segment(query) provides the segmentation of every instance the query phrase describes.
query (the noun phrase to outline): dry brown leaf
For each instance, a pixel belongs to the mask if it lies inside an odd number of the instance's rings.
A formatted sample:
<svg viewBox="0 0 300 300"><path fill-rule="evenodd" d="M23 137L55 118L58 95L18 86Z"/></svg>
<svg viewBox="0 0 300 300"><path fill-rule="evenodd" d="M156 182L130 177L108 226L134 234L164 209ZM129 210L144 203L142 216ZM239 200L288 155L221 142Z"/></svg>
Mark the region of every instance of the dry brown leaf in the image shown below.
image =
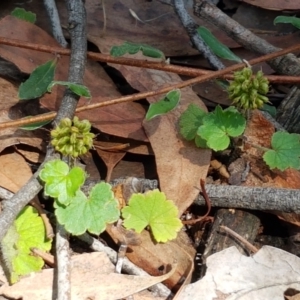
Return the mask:
<svg viewBox="0 0 300 300"><path fill-rule="evenodd" d="M18 87L14 84L0 77L0 96L1 94L0 103L0 110L5 109L7 109L18 103L19 100L18 95Z"/></svg>
<svg viewBox="0 0 300 300"><path fill-rule="evenodd" d="M195 103L205 110L207 109L203 103L190 87L181 90L181 98L179 106L167 114L153 119L149 121L144 121L143 125L155 154L157 170L161 190L166 194L167 198L173 201L178 207L180 216L192 203L200 191L196 188L199 187L200 178L205 179L209 168L211 152L210 150L197 148L194 143L185 141L179 134L179 118L183 111L185 111L190 103ZM182 81L177 74L172 74L161 71L142 69L134 67L112 65L119 70L133 88L142 92L152 89L158 89L171 84ZM107 40L107 44L101 43L101 52L105 53L110 46L112 42ZM146 98L151 103L152 103L162 98L160 97L156 97ZM96 38L93 42L97 43Z"/></svg>
<svg viewBox="0 0 300 300"><path fill-rule="evenodd" d="M211 152L210 150L197 148L194 143L185 141L179 134L179 118L183 111L185 111L189 104L192 103L199 105L202 109L206 110L204 105L191 88L188 87L181 90L181 98L179 106L167 114L153 119L149 121L144 121L143 125L155 154L157 169L161 190L166 194L167 198L174 201L178 208L180 215L189 207L196 197L200 190L198 190L200 178L205 179L209 168ZM139 70L137 77L137 68L122 66L117 66L119 70L131 85L136 89L142 91L149 89L157 89L172 83L182 81L178 75L155 70ZM154 97L147 100L152 103L162 98L161 97Z"/></svg>
<svg viewBox="0 0 300 300"><path fill-rule="evenodd" d="M239 0L249 4L263 8L271 10L294 10L298 11L300 6L299 7L299 2L294 0L263 0L265 1L257 0Z"/></svg>
<svg viewBox="0 0 300 300"><path fill-rule="evenodd" d="M127 144L125 145L129 145L123 150L130 153L146 155L153 155L153 150L152 152L151 146L149 142L142 142L126 138L126 139L114 136L110 136L108 141L106 141L107 137L103 137L103 135L99 135L97 141L94 141L94 145L99 145L105 148L110 147Z"/></svg>
<svg viewBox="0 0 300 300"><path fill-rule="evenodd" d="M19 153L9 151L0 155L0 163L1 167L0 172L0 185L5 188L14 193L16 193L29 179L32 175L32 172L22 155L18 154Z"/></svg>
<svg viewBox="0 0 300 300"><path fill-rule="evenodd" d="M72 269L71 274L71 298L74 300L91 299L108 300L122 299L145 289L168 278L176 270L176 265L172 265L172 270L168 273L164 275L155 277L146 277L118 274L114 273L114 266L109 260L106 254L102 252L96 252L76 255L71 258ZM45 300L51 300L53 291L53 269L46 269L41 272L36 273L24 278L20 281L12 286L6 284L0 288L0 294L8 297L17 298L22 297L23 300L30 300L34 299Z"/></svg>
<svg viewBox="0 0 300 300"><path fill-rule="evenodd" d="M142 121L146 111L137 103L129 102L105 107L83 112L79 114L80 118L89 120L93 126L101 131L114 135L144 141L148 140L142 127ZM0 35L4 37L41 44L46 44L50 46L58 46L57 42L49 35L41 29L34 25L15 18L10 15L0 21ZM90 90L92 97L92 103L96 103L119 97L121 96L114 84L100 65L95 62L88 62L85 74L84 83ZM0 45L0 56L12 62L20 68L23 72L30 73L33 69L49 60L53 59L55 55L31 50L8 46ZM41 104L49 110L57 110L63 95L63 89L55 87L51 94L46 94L41 100ZM69 63L69 57L61 57L57 65L55 80L66 80ZM87 103L87 99L80 99L79 106L83 105Z"/></svg>
<svg viewBox="0 0 300 300"><path fill-rule="evenodd" d="M182 279L185 279L193 268L193 258L195 254L195 250L185 232L180 231L176 239L164 244L160 243L155 243L149 232L144 229L139 236L141 242L136 246L130 245L126 254L127 258L152 276L158 276L165 273L166 269L166 266L170 265L175 259L177 266L175 273L168 279L164 282L170 289L179 288L178 284L182 284ZM111 226L107 226L107 231L114 240L118 243L118 237L115 237Z"/></svg>
<svg viewBox="0 0 300 300"><path fill-rule="evenodd" d="M45 156L45 154L40 151L39 151L33 147L32 147L28 145L20 144L16 146L14 146L14 149L23 156L27 160L31 162L36 164L39 163L43 163Z"/></svg>
<svg viewBox="0 0 300 300"><path fill-rule="evenodd" d="M105 164L107 168L107 173L106 180L107 182L111 181L111 178L114 167L119 163L121 159L125 156L126 152L115 152L105 151L98 149L96 149L96 150L98 154L101 158Z"/></svg>
<svg viewBox="0 0 300 300"><path fill-rule="evenodd" d="M16 128L9 128L5 129L1 129L0 134L0 153L6 148L13 145L20 144L26 144L36 148L40 150L45 150L46 144L46 132L41 130L28 131ZM19 113L18 107L15 106L9 110L4 110L0 111L0 123L3 122L10 121L19 117L23 117Z"/></svg>

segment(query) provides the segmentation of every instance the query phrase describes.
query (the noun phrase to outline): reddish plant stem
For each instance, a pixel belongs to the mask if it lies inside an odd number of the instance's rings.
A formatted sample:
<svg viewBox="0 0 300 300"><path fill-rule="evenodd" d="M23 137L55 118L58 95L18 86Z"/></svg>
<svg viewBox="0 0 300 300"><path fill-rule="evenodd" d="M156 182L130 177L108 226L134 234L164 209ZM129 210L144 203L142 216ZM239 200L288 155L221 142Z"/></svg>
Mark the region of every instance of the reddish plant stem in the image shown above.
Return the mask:
<svg viewBox="0 0 300 300"><path fill-rule="evenodd" d="M210 212L211 208L211 202L209 197L206 191L205 186L205 181L202 179L200 179L200 183L202 194L205 200L205 202L207 206L207 211L205 215L200 217L196 219L190 220L182 221L183 224L188 225L192 225L201 221L205 220L208 216Z"/></svg>
<svg viewBox="0 0 300 300"><path fill-rule="evenodd" d="M87 57L95 61L99 61L109 63L113 63L123 65L133 66L143 68L155 69L187 76L194 77L215 73L214 71L210 71L201 69L167 64L164 62L155 62L130 58L116 57L99 53L91 52L87 52ZM0 37L0 44L34 50L42 52L58 54L67 56L70 55L70 50L59 47L54 47L43 45L36 44L18 40L11 39ZM271 82L281 83L300 84L300 77L288 76L282 76L266 75L266 78ZM283 53L282 55L291 52L293 52L300 49L300 45L295 45L290 47L288 51ZM224 74L222 77L229 80L233 79L233 74ZM262 62L270 59L266 57L266 59L259 62ZM282 50L285 51L286 49Z"/></svg>
<svg viewBox="0 0 300 300"><path fill-rule="evenodd" d="M215 78L222 77L226 74L240 69L246 66L244 63L239 63L218 71L212 72L208 74L194 78L171 85L157 90L138 93L132 95L124 96L119 98L106 101L99 103L87 105L80 107L76 108L76 113L97 108L127 102L133 101L166 93L174 89L180 89L193 84L204 82ZM56 116L57 112L51 112L39 116L6 122L0 124L0 129L2 128L17 127L25 125L43 121L52 120ZM267 54L251 60L248 63L252 65L281 56L295 50L300 49L300 44L273 53Z"/></svg>

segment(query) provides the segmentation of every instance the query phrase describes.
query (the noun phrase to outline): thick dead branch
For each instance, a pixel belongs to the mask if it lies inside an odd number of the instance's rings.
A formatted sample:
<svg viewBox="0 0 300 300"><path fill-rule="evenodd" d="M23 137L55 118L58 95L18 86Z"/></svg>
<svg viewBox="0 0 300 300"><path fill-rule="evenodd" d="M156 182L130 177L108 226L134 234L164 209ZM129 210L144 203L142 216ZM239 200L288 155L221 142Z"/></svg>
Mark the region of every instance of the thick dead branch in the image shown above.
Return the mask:
<svg viewBox="0 0 300 300"><path fill-rule="evenodd" d="M66 0L69 16L68 20L71 43L71 52L68 79L69 82L82 84L85 70L87 48L86 29L86 13L83 1L81 0ZM71 300L71 268L69 242L68 240L69 236L64 227L57 223L56 242L57 270L57 300ZM67 118L73 119L78 101L80 97L72 92L71 90L66 90L60 107L56 117L54 123L58 124L62 118Z"/></svg>
<svg viewBox="0 0 300 300"><path fill-rule="evenodd" d="M69 16L68 20L69 30L71 41L71 51L69 71L68 80L69 82L82 84L85 70L87 48L86 35L86 13L84 5L81 0L67 0L66 3L68 8ZM63 100L56 117L55 122L59 123L60 120L67 117L72 119L75 113L76 108L78 101L80 97L69 90L66 90Z"/></svg>

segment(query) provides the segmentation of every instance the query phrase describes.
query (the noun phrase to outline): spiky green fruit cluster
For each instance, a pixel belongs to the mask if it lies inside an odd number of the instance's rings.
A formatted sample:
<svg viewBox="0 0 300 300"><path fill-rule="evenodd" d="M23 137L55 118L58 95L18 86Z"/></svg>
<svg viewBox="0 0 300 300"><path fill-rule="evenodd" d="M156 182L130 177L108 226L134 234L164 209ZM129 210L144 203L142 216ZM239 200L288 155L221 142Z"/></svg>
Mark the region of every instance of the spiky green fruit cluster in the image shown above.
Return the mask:
<svg viewBox="0 0 300 300"><path fill-rule="evenodd" d="M264 96L268 93L269 88L269 84L268 80L264 75L262 71L258 71L256 75L252 77L252 69L247 67L242 70L234 73L234 79L231 83L228 89L229 97L234 105L243 109L257 109L262 108L265 103L269 102L268 97Z"/></svg>
<svg viewBox="0 0 300 300"><path fill-rule="evenodd" d="M88 120L84 120L80 121L75 115L72 122L69 118L62 119L59 125L55 129L51 131L51 144L54 146L55 150L61 153L66 156L77 157L84 154L89 151L92 147L93 143L94 134L90 132L91 128L91 124Z"/></svg>

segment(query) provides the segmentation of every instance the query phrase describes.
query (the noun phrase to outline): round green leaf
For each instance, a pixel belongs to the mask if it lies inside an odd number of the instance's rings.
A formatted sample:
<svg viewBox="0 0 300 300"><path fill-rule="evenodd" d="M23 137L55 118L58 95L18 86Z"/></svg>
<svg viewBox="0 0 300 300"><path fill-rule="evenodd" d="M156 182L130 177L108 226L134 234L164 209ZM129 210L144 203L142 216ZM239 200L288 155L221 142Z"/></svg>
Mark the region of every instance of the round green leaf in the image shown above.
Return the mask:
<svg viewBox="0 0 300 300"><path fill-rule="evenodd" d="M158 242L166 242L177 237L177 233L183 225L178 217L178 210L172 201L166 199L165 194L156 189L157 190L150 191L144 194L133 194L129 200L128 206L124 207L122 210L122 215L124 219L124 226L128 229L133 229L139 233L147 226L149 225L154 238Z"/></svg>
<svg viewBox="0 0 300 300"><path fill-rule="evenodd" d="M272 137L271 145L273 149L267 151L263 156L264 161L268 164L271 169L277 168L282 171L288 168L300 169L300 134L292 134L285 132L275 132Z"/></svg>

